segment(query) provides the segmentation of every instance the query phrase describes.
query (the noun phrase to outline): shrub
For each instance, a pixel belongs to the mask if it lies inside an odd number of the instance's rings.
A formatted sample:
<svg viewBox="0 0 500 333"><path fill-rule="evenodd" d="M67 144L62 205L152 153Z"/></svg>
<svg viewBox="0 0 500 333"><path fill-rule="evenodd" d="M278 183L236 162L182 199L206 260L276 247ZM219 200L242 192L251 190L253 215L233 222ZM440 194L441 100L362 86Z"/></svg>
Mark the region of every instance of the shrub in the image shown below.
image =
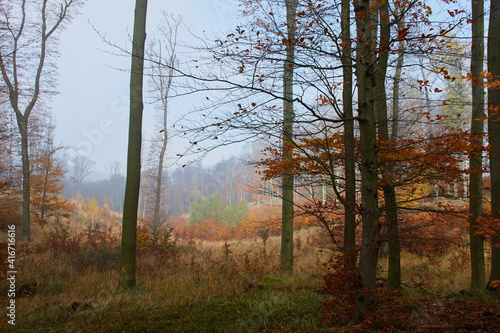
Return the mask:
<svg viewBox="0 0 500 333"><path fill-rule="evenodd" d="M81 252L72 255L71 262L74 267L79 273L83 273L90 269L94 269L100 272L115 270L118 270L119 266L120 258L120 249L112 249L105 247L101 247L97 248L90 248Z"/></svg>

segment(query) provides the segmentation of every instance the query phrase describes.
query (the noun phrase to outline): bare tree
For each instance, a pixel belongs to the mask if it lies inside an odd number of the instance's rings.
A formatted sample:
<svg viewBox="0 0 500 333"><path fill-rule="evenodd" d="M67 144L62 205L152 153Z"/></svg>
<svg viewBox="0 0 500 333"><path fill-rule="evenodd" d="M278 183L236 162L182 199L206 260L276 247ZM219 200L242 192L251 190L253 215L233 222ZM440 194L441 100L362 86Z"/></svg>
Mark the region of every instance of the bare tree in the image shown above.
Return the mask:
<svg viewBox="0 0 500 333"><path fill-rule="evenodd" d="M151 45L151 55L153 63L151 70L151 78L155 87L161 103L161 116L162 120L159 127L159 136L158 140L161 144L160 152L158 156L158 164L156 180L156 198L154 208L154 215L152 224L153 234L153 238L156 239L159 230L165 221L161 219L160 212L162 205L162 178L164 171L164 161L169 138L168 119L168 111L169 93L171 88L174 75L174 69L176 65L176 51L178 30L182 21L169 16L164 12L164 22L166 26L160 29L167 45L163 48L161 40ZM167 55L162 55L165 50ZM166 68L161 65L166 63Z"/></svg>
<svg viewBox="0 0 500 333"><path fill-rule="evenodd" d="M88 158L84 156L75 156L72 160L72 173L71 180L75 185L77 193L81 191L81 187L85 179L91 173L94 166L95 166L95 162Z"/></svg>
<svg viewBox="0 0 500 333"><path fill-rule="evenodd" d="M106 170L110 184L111 200L112 209L116 211L120 211L123 204L123 195L124 191L125 179L121 172L121 163L117 161L112 161L114 162L110 162Z"/></svg>
<svg viewBox="0 0 500 333"><path fill-rule="evenodd" d="M0 32L1 36L0 51L0 68L2 79L6 86L11 106L15 112L18 128L21 134L22 172L23 177L22 190L23 201L22 206L22 229L24 238L30 241L30 182L29 139L29 119L42 93L50 93L47 83L51 77L51 71L44 70L49 51L53 53L57 40L55 35L70 19L69 10L84 2L79 0L72 0L52 1L44 0L36 2L32 2L25 0L16 0L0 4Z"/></svg>

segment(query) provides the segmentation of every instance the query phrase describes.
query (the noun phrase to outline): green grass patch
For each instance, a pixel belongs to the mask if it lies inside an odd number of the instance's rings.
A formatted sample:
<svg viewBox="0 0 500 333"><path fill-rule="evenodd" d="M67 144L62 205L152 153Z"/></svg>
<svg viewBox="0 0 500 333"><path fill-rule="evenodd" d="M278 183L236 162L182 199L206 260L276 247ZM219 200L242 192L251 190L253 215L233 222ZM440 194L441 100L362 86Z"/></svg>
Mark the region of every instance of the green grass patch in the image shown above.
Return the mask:
<svg viewBox="0 0 500 333"><path fill-rule="evenodd" d="M297 332L301 331L318 332L326 329L322 324L322 316L319 309L325 297L312 291L294 291L290 292L267 290L249 293L235 297L213 298L189 298L172 301L162 295L153 298L150 293L132 292L116 293L103 300L94 301L91 309L72 311L70 303L60 296L51 304L42 304L37 302L36 297L22 300L18 306L18 318L12 332L165 332ZM35 309L30 308L30 302L38 303Z"/></svg>

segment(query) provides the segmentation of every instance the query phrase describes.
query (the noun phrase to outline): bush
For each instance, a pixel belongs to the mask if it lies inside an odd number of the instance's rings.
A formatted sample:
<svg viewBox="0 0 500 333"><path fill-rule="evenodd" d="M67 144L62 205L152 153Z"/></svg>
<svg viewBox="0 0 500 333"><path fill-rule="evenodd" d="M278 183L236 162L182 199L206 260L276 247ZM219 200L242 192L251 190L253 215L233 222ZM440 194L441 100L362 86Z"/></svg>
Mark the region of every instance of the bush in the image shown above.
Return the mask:
<svg viewBox="0 0 500 333"><path fill-rule="evenodd" d="M94 269L100 272L114 270L118 270L119 266L120 258L120 249L112 249L105 247L101 247L97 248L91 248L78 253L72 254L71 262L74 267L79 273L83 273L90 269Z"/></svg>

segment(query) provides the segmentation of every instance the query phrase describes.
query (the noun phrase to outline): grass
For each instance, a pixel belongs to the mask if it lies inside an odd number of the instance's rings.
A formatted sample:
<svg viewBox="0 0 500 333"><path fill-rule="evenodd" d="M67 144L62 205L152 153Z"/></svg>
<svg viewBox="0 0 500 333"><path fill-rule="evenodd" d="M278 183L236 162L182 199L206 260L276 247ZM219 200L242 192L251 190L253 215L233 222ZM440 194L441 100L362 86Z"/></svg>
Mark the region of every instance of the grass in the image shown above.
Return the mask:
<svg viewBox="0 0 500 333"><path fill-rule="evenodd" d="M328 318L331 309L325 309L325 304L333 302L332 296L321 294L316 291L326 270L322 264L328 261L331 251L318 248L307 241L317 230L300 230L295 236L302 238L302 246L295 250L295 270L293 275L281 275L279 271L279 239L271 236L264 251L261 240L228 241L229 247L223 242L198 241L194 243L177 242L175 255L147 253L139 255L137 270L138 288L131 291L117 291L118 272L116 268L118 258L116 249L93 248L68 253L40 247L36 244L28 246L20 244L18 263L19 269L17 285L34 281L38 283L39 289L35 296L16 299L16 327L6 326L6 316L1 317L0 327L15 332L334 332L340 329L334 318ZM458 307L471 314L475 308L487 308L498 317L498 303L484 298L466 298L457 292L468 289L468 252L454 249L440 258L422 257L406 253L402 254L403 280L407 285L400 305L407 315L400 320L437 325L444 323L442 317L433 317L433 313L446 313ZM92 304L89 308L71 308L74 302ZM386 273L385 261L381 259L380 276ZM8 286L3 282L0 286L0 291L4 296ZM438 312L433 304L443 304Z"/></svg>
<svg viewBox="0 0 500 333"><path fill-rule="evenodd" d="M60 298L56 298L53 303L48 306L39 303L28 313L20 313L19 329L14 331L73 332L179 332L261 332L267 330L276 331L320 331L321 323L321 314L317 309L323 298L314 292L301 291L292 293L280 292L261 292L254 294L245 294L238 297L215 298L211 297L201 298L202 297L171 300L163 294L153 296L144 292L130 292L111 295L93 303L93 309L72 313Z"/></svg>

